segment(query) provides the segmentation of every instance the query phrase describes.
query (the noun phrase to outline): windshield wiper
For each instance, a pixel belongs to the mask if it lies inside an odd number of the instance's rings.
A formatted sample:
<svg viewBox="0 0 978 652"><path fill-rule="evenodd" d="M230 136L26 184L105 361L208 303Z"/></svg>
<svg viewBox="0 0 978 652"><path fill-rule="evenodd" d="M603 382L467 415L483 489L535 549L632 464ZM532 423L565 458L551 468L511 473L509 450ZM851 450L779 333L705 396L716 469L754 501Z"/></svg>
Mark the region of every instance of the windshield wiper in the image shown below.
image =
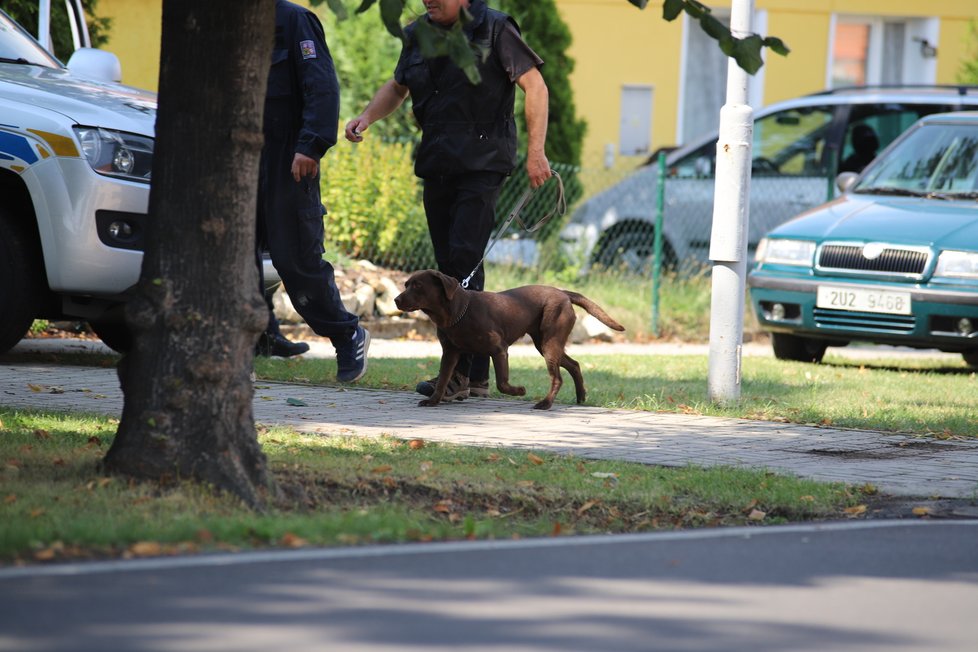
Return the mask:
<svg viewBox="0 0 978 652"><path fill-rule="evenodd" d="M924 197L930 193L897 187L883 186L873 186L871 187L854 189L854 192L860 193L886 195L896 195L903 196Z"/></svg>
<svg viewBox="0 0 978 652"><path fill-rule="evenodd" d="M26 65L30 65L31 62L21 57L16 58L0 57L0 63L8 63Z"/></svg>

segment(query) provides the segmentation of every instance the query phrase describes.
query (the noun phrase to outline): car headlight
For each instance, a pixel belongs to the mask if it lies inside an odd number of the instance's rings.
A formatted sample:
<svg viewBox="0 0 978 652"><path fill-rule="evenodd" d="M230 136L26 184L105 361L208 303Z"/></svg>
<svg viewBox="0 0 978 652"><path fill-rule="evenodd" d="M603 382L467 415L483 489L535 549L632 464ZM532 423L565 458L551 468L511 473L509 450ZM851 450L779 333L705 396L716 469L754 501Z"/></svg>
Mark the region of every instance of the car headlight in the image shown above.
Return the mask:
<svg viewBox="0 0 978 652"><path fill-rule="evenodd" d="M82 152L94 170L101 174L139 181L150 182L154 143L153 139L133 134L94 127L75 127L74 131L81 145Z"/></svg>
<svg viewBox="0 0 978 652"><path fill-rule="evenodd" d="M978 253L952 250L945 250L940 253L934 275L936 277L950 277L957 278L978 279Z"/></svg>
<svg viewBox="0 0 978 652"><path fill-rule="evenodd" d="M786 265L811 266L816 246L815 241L789 239L769 238L763 238L758 245L755 258L757 263L769 263Z"/></svg>

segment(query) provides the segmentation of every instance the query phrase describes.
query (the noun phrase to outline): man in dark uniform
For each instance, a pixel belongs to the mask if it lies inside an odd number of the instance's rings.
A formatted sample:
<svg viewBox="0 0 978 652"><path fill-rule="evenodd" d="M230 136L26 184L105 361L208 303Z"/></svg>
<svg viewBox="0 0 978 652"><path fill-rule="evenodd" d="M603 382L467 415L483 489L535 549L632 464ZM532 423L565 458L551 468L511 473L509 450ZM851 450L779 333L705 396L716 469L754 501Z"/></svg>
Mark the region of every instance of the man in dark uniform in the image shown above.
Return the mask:
<svg viewBox="0 0 978 652"><path fill-rule="evenodd" d="M495 206L503 181L516 165L515 85L524 91L528 141L527 170L532 188L540 187L552 174L544 151L548 114L548 90L539 69L543 62L523 40L515 21L505 14L487 7L483 0L425 0L426 15L419 19L437 28L450 28L467 13L472 19L462 24L465 37L489 50L486 58L477 63L482 83L473 86L460 68L445 56L425 61L416 37L417 21L406 28L406 39L393 77L379 89L361 115L346 124L346 139L359 143L370 124L393 113L410 94L414 113L423 131L415 164L415 173L424 180L424 202L429 232L440 272L463 281L478 266L468 290L484 289L484 269L480 263L495 222ZM444 400L488 395L488 356L462 358L448 386ZM417 392L431 396L437 379L419 382Z"/></svg>
<svg viewBox="0 0 978 652"><path fill-rule="evenodd" d="M258 204L258 246L266 246L296 310L316 333L330 338L336 350L339 382L352 382L361 378L366 370L370 335L345 308L336 285L332 266L324 260L324 210L320 198L319 161L328 149L336 143L339 106L339 86L321 23L315 15L306 9L284 0L276 0L275 40L264 111L264 146L261 159Z"/></svg>

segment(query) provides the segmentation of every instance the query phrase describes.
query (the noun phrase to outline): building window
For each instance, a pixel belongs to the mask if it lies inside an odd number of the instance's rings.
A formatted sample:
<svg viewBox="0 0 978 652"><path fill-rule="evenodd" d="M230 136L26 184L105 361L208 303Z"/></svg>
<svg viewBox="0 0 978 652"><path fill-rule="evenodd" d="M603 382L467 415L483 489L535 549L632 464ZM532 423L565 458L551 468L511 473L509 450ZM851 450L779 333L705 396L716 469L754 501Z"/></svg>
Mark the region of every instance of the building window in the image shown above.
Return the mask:
<svg viewBox="0 0 978 652"><path fill-rule="evenodd" d="M627 85L622 87L621 98L621 110L619 140L619 151L622 156L630 156L646 154L650 150L652 115L653 86L646 86Z"/></svg>
<svg viewBox="0 0 978 652"><path fill-rule="evenodd" d="M832 74L832 87L855 86L867 85L869 58L871 25L866 23L844 23L840 22L836 26L834 38Z"/></svg>

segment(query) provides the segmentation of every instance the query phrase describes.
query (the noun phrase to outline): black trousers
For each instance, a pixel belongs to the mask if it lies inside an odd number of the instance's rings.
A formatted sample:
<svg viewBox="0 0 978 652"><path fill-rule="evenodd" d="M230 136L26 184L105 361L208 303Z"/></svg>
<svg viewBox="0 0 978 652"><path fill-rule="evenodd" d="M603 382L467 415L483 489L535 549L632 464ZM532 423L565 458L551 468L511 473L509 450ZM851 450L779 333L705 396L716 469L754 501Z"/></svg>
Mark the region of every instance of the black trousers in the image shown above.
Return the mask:
<svg viewBox="0 0 978 652"><path fill-rule="evenodd" d="M333 339L350 339L358 324L358 318L346 310L335 282L334 269L323 257L324 226L323 219L325 212L320 200L319 176L296 183L291 174L292 148L279 148L276 152L267 147L262 156L258 198L258 250L266 247L295 308L315 333ZM273 328L274 317L270 316L269 328Z"/></svg>
<svg viewBox="0 0 978 652"><path fill-rule="evenodd" d="M505 175L497 172L474 172L456 175L424 178L423 198L429 231L439 271L462 281L479 265L468 286L468 290L480 291L484 289L485 272L481 262L495 223L495 207ZM489 358L485 356L463 356L455 370L475 381L486 381L489 374Z"/></svg>

